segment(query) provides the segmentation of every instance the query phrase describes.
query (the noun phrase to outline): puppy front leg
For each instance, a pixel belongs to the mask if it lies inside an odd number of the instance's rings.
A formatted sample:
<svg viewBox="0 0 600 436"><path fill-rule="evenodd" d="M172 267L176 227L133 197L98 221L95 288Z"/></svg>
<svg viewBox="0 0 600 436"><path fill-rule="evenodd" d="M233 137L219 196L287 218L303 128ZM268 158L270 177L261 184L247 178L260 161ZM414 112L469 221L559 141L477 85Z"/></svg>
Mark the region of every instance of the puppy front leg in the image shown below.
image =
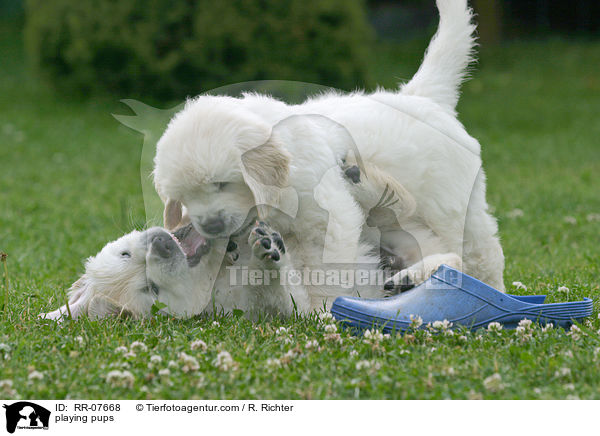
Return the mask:
<svg viewBox="0 0 600 436"><path fill-rule="evenodd" d="M287 253L283 239L280 234L263 222L259 222L251 231L248 240L252 252L249 268L249 308L257 314L261 312L276 315L290 316L294 310L294 304L299 312L307 312L309 307L308 296L301 284L295 285L290 284L287 275L292 265L289 253Z"/></svg>

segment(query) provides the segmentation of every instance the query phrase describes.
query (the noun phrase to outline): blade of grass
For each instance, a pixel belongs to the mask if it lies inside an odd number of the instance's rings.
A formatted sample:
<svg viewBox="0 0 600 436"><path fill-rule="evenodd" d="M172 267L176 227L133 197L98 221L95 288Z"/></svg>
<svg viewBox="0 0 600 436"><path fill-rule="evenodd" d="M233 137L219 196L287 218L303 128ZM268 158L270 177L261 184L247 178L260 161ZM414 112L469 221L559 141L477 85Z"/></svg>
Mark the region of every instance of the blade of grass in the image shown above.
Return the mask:
<svg viewBox="0 0 600 436"><path fill-rule="evenodd" d="M2 262L4 270L4 281L5 287L3 299L2 304L2 311L4 312L6 308L8 302L9 288L9 281L7 265L7 259L8 255L4 252L0 252L0 261Z"/></svg>

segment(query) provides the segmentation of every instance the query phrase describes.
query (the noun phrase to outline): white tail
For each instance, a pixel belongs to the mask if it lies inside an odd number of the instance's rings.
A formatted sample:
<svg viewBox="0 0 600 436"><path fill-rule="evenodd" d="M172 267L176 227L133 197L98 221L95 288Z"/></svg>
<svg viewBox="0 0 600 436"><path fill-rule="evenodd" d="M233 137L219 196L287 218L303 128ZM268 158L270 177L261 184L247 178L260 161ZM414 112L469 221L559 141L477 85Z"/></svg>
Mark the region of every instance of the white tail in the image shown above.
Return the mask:
<svg viewBox="0 0 600 436"><path fill-rule="evenodd" d="M438 30L429 45L420 68L411 80L400 88L403 94L427 97L433 100L454 114L455 108L458 101L460 84L465 80L468 65L473 59L475 40L473 33L476 27L472 22L472 10L468 7L467 0L437 0L437 6L440 16Z"/></svg>

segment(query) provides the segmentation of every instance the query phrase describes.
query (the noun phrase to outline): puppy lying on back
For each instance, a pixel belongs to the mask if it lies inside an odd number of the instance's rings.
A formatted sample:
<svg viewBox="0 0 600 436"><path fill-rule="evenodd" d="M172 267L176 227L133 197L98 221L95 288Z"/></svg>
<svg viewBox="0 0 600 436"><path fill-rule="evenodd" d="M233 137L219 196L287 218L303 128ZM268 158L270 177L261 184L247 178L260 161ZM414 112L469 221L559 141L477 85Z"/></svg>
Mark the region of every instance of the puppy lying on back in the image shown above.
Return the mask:
<svg viewBox="0 0 600 436"><path fill-rule="evenodd" d="M209 280L211 270L219 269L222 257L206 255L210 249L206 240L193 230L191 226L182 228L173 234L162 228L156 227L143 231L134 231L108 244L95 256L87 260L84 274L70 287L68 304L52 312L40 316L45 318L59 320L69 315L75 319L85 314L93 318L103 318L108 316L129 315L137 318L150 315L153 304L157 301L166 305L165 312L178 317L185 317L201 313L207 306L210 300L212 285Z"/></svg>
<svg viewBox="0 0 600 436"><path fill-rule="evenodd" d="M68 317L76 319L82 316L98 319L114 316L149 317L156 302L164 304L161 313L183 318L215 311L230 312L235 309L242 309L250 319L265 315L279 315L280 311L272 311L253 293L248 291L240 274L248 274L249 269L262 263L276 262L285 255L285 247L279 235L260 221L249 235L247 243L237 244L230 241L213 241L209 243L188 224L173 233L157 226L144 231L134 231L108 244L95 256L87 260L84 274L72 286L69 291L67 304L52 312L39 315L43 318L58 320ZM340 295L357 295L349 287L336 286ZM274 270L257 270L274 281L279 280L271 275ZM293 293L293 286L283 284L283 288ZM233 263L237 263L233 273L227 268ZM232 274L237 272L238 276L232 279ZM379 291L378 296L383 296L383 291Z"/></svg>

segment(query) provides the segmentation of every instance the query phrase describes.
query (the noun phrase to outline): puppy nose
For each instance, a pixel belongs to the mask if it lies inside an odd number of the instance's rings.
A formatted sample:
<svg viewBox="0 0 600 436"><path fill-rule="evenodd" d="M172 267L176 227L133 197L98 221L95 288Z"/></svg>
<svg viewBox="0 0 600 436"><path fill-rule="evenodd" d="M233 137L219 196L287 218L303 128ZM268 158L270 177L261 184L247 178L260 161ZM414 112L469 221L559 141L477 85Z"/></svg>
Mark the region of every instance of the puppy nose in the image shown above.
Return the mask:
<svg viewBox="0 0 600 436"><path fill-rule="evenodd" d="M203 231L209 234L217 234L222 232L225 228L225 224L223 218L219 216L215 216L217 217L212 217L208 218L202 222L201 226Z"/></svg>
<svg viewBox="0 0 600 436"><path fill-rule="evenodd" d="M168 258L173 255L176 249L176 244L174 240L168 235L164 234L160 234L152 236L151 241L153 250L160 256L164 258Z"/></svg>

